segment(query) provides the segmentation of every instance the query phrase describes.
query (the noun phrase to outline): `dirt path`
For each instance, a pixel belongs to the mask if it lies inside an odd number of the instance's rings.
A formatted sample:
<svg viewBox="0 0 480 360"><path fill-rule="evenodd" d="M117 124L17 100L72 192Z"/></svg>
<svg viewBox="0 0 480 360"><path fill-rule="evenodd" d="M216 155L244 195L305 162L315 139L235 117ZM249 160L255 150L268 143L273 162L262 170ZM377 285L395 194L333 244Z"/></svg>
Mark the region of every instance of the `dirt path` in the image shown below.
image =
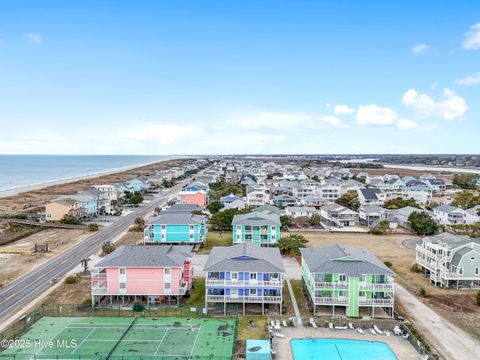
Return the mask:
<svg viewBox="0 0 480 360"><path fill-rule="evenodd" d="M446 359L458 360L473 359L480 359L480 343L473 338L468 334L439 315L409 292L403 287L397 283L395 287L395 292L412 319L419 330Z"/></svg>

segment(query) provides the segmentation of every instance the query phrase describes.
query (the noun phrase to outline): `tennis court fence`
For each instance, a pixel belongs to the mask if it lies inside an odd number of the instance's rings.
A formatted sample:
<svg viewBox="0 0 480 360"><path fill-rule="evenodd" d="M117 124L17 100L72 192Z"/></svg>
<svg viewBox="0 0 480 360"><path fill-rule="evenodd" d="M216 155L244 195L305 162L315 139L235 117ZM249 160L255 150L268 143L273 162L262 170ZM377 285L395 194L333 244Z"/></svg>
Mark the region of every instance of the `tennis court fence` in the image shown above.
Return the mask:
<svg viewBox="0 0 480 360"><path fill-rule="evenodd" d="M46 316L51 317L153 317L158 318L167 317L190 318L235 318L238 324L238 307L234 305L227 306L225 314L223 305L216 307L209 307L207 315L202 307L189 306L171 307L155 307L146 305L142 311L133 311L131 306L115 306L107 308L93 308L89 305L85 304L45 304L23 315L15 322L0 333L0 340L8 341L17 339L26 333L37 321ZM0 351L4 348L0 341ZM27 360L20 357L16 360ZM2 360L2 355L0 352L0 360Z"/></svg>

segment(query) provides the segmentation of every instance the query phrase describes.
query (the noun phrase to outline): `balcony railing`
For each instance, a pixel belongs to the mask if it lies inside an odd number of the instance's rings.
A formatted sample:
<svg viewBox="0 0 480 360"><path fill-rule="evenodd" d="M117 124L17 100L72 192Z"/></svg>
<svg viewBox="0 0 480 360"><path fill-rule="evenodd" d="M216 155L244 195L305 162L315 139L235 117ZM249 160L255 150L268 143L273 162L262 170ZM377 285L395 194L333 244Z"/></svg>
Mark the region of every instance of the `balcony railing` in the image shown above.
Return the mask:
<svg viewBox="0 0 480 360"><path fill-rule="evenodd" d="M359 299L359 305L362 306L370 306L374 305L381 306L393 306L394 302L394 300L393 298L389 298L387 299Z"/></svg>
<svg viewBox="0 0 480 360"><path fill-rule="evenodd" d="M283 300L281 296L261 296L249 295L245 296L237 295L239 296L231 295L206 295L206 300L209 302L242 302L257 303L261 302L266 303L279 303Z"/></svg>
<svg viewBox="0 0 480 360"><path fill-rule="evenodd" d="M236 280L238 281L233 280L211 279L206 279L206 286L242 286L265 287L283 287L283 281L263 281L241 280Z"/></svg>
<svg viewBox="0 0 480 360"><path fill-rule="evenodd" d="M103 295L107 294L107 287L102 287L92 286L92 294L95 295Z"/></svg>
<svg viewBox="0 0 480 360"><path fill-rule="evenodd" d="M360 290L382 290L393 291L394 287L393 283L360 283L359 286Z"/></svg>
<svg viewBox="0 0 480 360"><path fill-rule="evenodd" d="M348 289L348 283L336 282L315 282L315 287L318 288L325 288L334 289L332 288L339 289Z"/></svg>
<svg viewBox="0 0 480 360"><path fill-rule="evenodd" d="M323 297L315 297L315 302L318 306L319 304L326 305L344 305L348 304L348 298L343 298Z"/></svg>

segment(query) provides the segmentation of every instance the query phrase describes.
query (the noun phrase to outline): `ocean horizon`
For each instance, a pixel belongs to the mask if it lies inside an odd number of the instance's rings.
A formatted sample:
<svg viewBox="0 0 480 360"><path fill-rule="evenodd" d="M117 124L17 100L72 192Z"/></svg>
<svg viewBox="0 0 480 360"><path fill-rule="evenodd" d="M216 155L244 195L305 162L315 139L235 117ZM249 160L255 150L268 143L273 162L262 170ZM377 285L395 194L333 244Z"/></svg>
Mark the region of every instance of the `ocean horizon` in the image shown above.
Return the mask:
<svg viewBox="0 0 480 360"><path fill-rule="evenodd" d="M80 177L106 173L117 170L119 171L130 168L181 157L173 155L32 155L0 154L0 191L14 190L25 187L72 179Z"/></svg>

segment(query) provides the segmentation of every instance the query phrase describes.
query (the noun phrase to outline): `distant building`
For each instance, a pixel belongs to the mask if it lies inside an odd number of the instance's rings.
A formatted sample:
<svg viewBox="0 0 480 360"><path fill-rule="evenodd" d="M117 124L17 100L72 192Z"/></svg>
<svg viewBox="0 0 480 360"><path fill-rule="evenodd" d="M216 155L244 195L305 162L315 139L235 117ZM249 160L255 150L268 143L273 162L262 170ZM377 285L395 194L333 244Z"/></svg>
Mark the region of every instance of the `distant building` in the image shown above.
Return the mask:
<svg viewBox="0 0 480 360"><path fill-rule="evenodd" d="M207 230L206 223L206 217L203 215L197 215L190 212L172 211L162 211L159 215L150 221L149 221L144 230L144 244L157 244L166 243L170 244L175 243L182 244L186 243L191 244L196 244L203 243L206 239Z"/></svg>
<svg viewBox="0 0 480 360"><path fill-rule="evenodd" d="M245 242L261 246L267 246L276 245L280 237L280 230L281 224L279 215L275 214L269 214L266 212L261 212L255 211L253 212L234 216L232 223L233 235L233 244L244 243Z"/></svg>
<svg viewBox="0 0 480 360"><path fill-rule="evenodd" d="M203 190L199 190L197 191L182 191L177 194L177 200L179 204L188 204L202 206L206 206L207 202L207 193Z"/></svg>

